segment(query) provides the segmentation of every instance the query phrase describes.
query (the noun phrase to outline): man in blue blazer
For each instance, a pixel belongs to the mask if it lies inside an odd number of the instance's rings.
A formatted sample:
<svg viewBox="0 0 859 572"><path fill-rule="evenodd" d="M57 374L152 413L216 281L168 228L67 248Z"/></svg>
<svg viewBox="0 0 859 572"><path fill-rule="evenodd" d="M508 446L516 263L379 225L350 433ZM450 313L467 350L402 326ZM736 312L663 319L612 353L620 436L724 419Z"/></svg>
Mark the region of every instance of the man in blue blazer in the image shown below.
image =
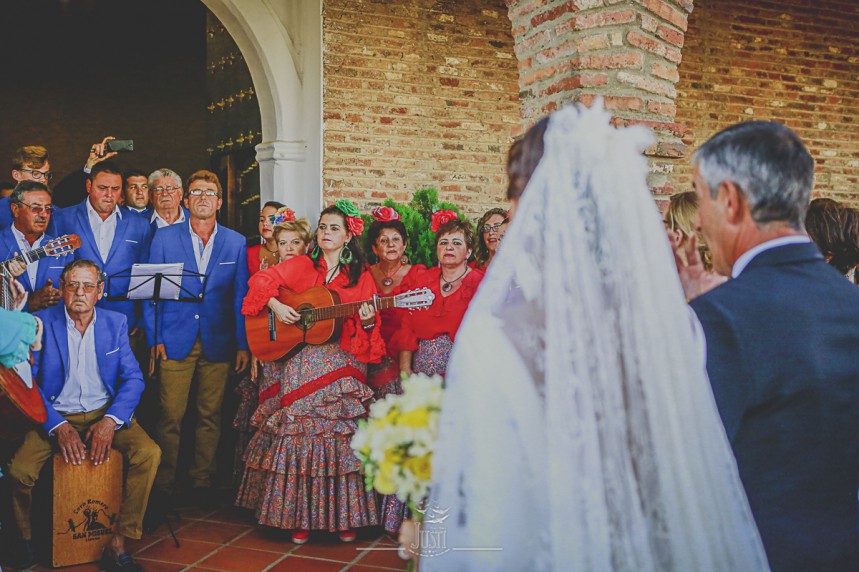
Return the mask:
<svg viewBox="0 0 859 572"><path fill-rule="evenodd" d="M75 253L75 258L94 260L108 276L105 297L98 302L99 307L124 313L133 336L141 318L138 305L129 300L107 301L108 296L126 296L130 281L129 274L133 264L147 262L150 243L150 227L143 218L119 207L116 202L122 188L122 173L111 161L105 161L95 164L86 182L88 198L79 204L64 210L58 218L57 227L61 234L78 234L82 240L82 246Z"/></svg>
<svg viewBox="0 0 859 572"><path fill-rule="evenodd" d="M188 179L185 203L190 213L187 222L163 227L155 233L149 259L151 263L183 263L184 270L205 275L205 281L193 275L182 277L182 295L201 299L201 303L170 301L145 306L145 320L148 343L152 349L152 373L156 359L160 361L160 420L155 438L164 452L156 480L155 505L162 505L174 488L182 419L186 412L192 380L196 372L199 379L196 401L197 420L194 461L190 471L195 500L205 504L210 498L211 481L215 470L215 453L220 435L220 413L231 360L235 359L235 371L243 371L248 364L249 356L241 305L248 288L248 271L244 236L217 224L216 215L222 204L222 190L217 175L208 171L198 171ZM154 329L156 310L158 314L158 330ZM151 518L158 519L157 506Z"/></svg>
<svg viewBox="0 0 859 572"><path fill-rule="evenodd" d="M124 183L123 193L124 199L124 206L130 210L139 214L148 220L152 213L152 208L150 204L150 192L147 175L141 171L133 169L125 171L123 175Z"/></svg>
<svg viewBox="0 0 859 572"><path fill-rule="evenodd" d="M859 290L826 262L803 231L804 214L812 192L814 161L795 133L779 123L756 121L735 125L715 135L698 150L693 159L693 181L699 203L698 212L699 228L711 251L715 270L733 278L690 302L705 331L708 372L722 420L736 456L740 474L773 571L858 571L857 496L859 477ZM687 296L699 289L704 277L693 242L685 251L691 262L680 270Z"/></svg>
<svg viewBox="0 0 859 572"><path fill-rule="evenodd" d="M33 181L41 183L47 187L53 177L51 170L47 149L41 146L25 146L17 149L12 158L12 177L16 184L26 181ZM0 198L0 228L4 228L12 224L13 216L10 197ZM48 224L47 232L52 235L56 235L55 221L52 217ZM62 210L54 204L54 216Z"/></svg>
<svg viewBox="0 0 859 572"><path fill-rule="evenodd" d="M151 194L151 200L152 208L148 217L152 234L164 227L185 222L189 215L187 208L182 204L183 194L183 188L181 178L176 172L168 168L161 168L152 172L148 178L148 182Z"/></svg>
<svg viewBox="0 0 859 572"><path fill-rule="evenodd" d="M34 181L23 181L17 185L10 198L14 215L13 223L0 231L0 260L8 260L20 254L46 246L55 237L45 233L52 216L52 198L48 189L44 184ZM69 252L59 256L46 258L28 264L17 261L8 264L10 271L30 294L26 311L35 312L56 304L59 300L59 291L56 287L63 267L73 259L73 254Z"/></svg>
<svg viewBox="0 0 859 572"><path fill-rule="evenodd" d="M28 432L10 464L9 471L13 488L13 511L21 536L19 564L25 564L28 556L32 559L32 533L29 514L33 489L42 467L56 450L61 452L67 463L78 465L84 462L99 464L108 459L112 446L123 455L127 471L117 531L105 553L104 564L108 570L138 570L125 549L125 538L140 539L143 517L160 458L159 448L137 424L133 416L144 386L142 374L128 342L126 319L122 314L94 307L104 288L103 276L95 262L81 259L72 262L64 269L60 282L64 302L37 314L44 323L43 348L34 357L33 376L40 388L49 416L42 428Z"/></svg>

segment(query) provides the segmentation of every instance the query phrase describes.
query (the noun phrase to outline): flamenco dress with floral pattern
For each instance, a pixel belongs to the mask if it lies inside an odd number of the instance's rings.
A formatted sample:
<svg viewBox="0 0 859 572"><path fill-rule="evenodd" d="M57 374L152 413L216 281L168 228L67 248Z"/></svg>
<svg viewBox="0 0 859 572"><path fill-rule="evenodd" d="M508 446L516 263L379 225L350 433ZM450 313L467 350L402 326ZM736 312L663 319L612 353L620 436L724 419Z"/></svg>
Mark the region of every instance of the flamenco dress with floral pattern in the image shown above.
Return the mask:
<svg viewBox="0 0 859 572"><path fill-rule="evenodd" d="M434 303L426 310L409 312L404 315L400 327L390 340L393 351L413 351L413 372L429 375L444 375L455 336L470 302L476 292L484 273L479 270L470 270L461 280L460 286L456 291L445 297L440 288L441 267L433 267L421 275L414 285L415 288L430 288L435 295Z"/></svg>
<svg viewBox="0 0 859 572"><path fill-rule="evenodd" d="M249 371L244 374L233 392L239 397L239 405L232 425L237 430L237 437L233 469L234 482L238 483L244 472L244 459L248 444L260 425L275 411L279 408L279 395L280 387L272 382L274 378L269 371L272 365L261 361L258 375L256 380L251 379ZM258 244L247 248L249 272L250 277L260 271L261 262L260 253L262 246Z"/></svg>
<svg viewBox="0 0 859 572"><path fill-rule="evenodd" d="M279 409L268 417L251 440L245 455L245 469L236 500L237 505L254 509L259 524L285 529L341 531L380 524L378 497L374 491L366 489L360 466L349 445L358 420L367 416L367 403L374 395L367 382L367 363L378 362L386 352L380 329L381 317L377 316L375 328L365 332L356 317L344 318L341 339L320 345L307 345L290 359L269 363L266 372L279 387ZM250 281L250 289L241 311L248 316L258 314L282 286L297 293L322 284L338 294L343 304L371 298L377 292L375 281L365 272L354 287L348 287L348 276L342 271L328 285L323 284L328 269L323 258L316 267L309 257L303 255L257 273Z"/></svg>
<svg viewBox="0 0 859 572"><path fill-rule="evenodd" d="M406 310L397 308L392 308L379 311L382 317L381 334L388 350L379 363L368 365L368 383L373 390L376 399L381 399L390 394L402 394L398 354L390 345L390 341L399 328ZM382 496L381 502L382 512L381 517L386 533L397 534L408 511L407 506L394 495ZM422 274L426 271L426 266L413 264L398 286L384 296L392 296L403 293L416 288L416 284Z"/></svg>

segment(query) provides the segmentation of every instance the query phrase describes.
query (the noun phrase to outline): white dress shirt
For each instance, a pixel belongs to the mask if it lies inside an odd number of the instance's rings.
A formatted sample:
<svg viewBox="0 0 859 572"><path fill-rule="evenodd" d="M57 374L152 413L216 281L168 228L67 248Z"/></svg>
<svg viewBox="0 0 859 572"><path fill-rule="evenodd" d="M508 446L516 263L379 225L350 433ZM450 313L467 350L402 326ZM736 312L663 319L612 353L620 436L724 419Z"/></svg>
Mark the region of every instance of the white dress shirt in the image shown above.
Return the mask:
<svg viewBox="0 0 859 572"><path fill-rule="evenodd" d="M23 254L32 250L41 247L44 237L44 232L31 246L22 233L17 229L13 223L11 227L14 236L20 249L18 253ZM34 290L36 285L36 278L38 270L39 260L28 264L26 270L30 283Z"/></svg>
<svg viewBox="0 0 859 572"><path fill-rule="evenodd" d="M812 242L807 235L801 234L781 237L764 242L750 249L742 254L735 262L732 268L732 278L737 278L754 258L765 251L782 246L792 244L800 244Z"/></svg>
<svg viewBox="0 0 859 572"><path fill-rule="evenodd" d="M157 226L157 230L158 229L171 225L166 220L159 215L157 211L153 209L153 214L150 219L150 223L155 222ZM184 211L180 206L179 211L179 216L176 221L171 224L176 224L186 221Z"/></svg>
<svg viewBox="0 0 859 572"><path fill-rule="evenodd" d="M106 219L102 220L101 216L97 213L87 198L86 205L89 223L97 244L102 261L105 262L108 256L114 238L118 220L121 219L121 211L117 205L114 210Z"/></svg>
<svg viewBox="0 0 859 572"><path fill-rule="evenodd" d="M190 231L194 254L197 265L198 271L201 275L205 275L211 256L219 225L216 223L211 236L205 246L202 240L194 231L190 224L188 225Z"/></svg>
<svg viewBox="0 0 859 572"><path fill-rule="evenodd" d="M73 320L64 308L67 330L68 364L68 373L62 390L52 404L55 410L62 414L71 414L95 411L103 407L111 400L111 396L100 375L95 345L95 325L97 321L97 309L94 309L93 318L83 334L78 331ZM117 429L124 422L111 415L107 415L117 423ZM50 430L51 435L60 424Z"/></svg>

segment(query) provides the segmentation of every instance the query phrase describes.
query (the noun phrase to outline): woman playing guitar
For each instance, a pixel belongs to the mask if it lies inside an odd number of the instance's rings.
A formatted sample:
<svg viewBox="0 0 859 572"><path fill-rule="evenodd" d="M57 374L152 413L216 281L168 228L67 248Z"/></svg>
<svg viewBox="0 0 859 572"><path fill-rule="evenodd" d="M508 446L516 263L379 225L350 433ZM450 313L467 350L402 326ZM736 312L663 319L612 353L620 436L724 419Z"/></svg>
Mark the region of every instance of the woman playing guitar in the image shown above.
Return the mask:
<svg viewBox="0 0 859 572"><path fill-rule="evenodd" d="M321 345L307 345L271 372L281 378L281 409L272 415L251 441L246 458L262 460L247 466L239 490L239 500L255 496L259 524L293 530L293 542L301 544L307 541L309 530L338 532L342 541L349 542L356 538L355 528L379 524L379 508L375 492L365 489L359 462L348 445L359 420L367 414L365 403L374 394L366 384L367 363L378 362L385 352L374 308L369 304L362 304L358 315L345 318L340 338ZM316 286L325 286L346 303L372 298L378 292L373 278L365 270L365 260L359 243L363 222L356 207L349 201L342 200L322 211L316 233L316 245L309 256L299 256L257 273L250 279L250 288L242 310L245 315L256 315L268 306L280 321L291 325L301 319L299 311L275 299L281 287L300 293Z"/></svg>

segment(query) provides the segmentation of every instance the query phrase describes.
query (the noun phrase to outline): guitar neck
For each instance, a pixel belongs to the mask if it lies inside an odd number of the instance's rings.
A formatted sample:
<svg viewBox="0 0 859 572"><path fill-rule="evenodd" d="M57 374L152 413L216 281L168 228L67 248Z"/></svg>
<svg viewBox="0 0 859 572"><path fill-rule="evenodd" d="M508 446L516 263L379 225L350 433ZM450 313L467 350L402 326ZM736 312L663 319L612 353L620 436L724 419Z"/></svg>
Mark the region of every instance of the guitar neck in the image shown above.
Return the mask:
<svg viewBox="0 0 859 572"><path fill-rule="evenodd" d="M49 255L45 247L41 247L18 255L5 261L0 264L5 264L12 261L16 261L28 264L38 261L49 256Z"/></svg>
<svg viewBox="0 0 859 572"><path fill-rule="evenodd" d="M320 321L346 317L352 315L357 314L361 306L366 303L374 304L374 299L370 299L361 301L309 309L302 312L309 313L310 317L313 321ZM380 297L375 299L375 305L380 310L387 309L395 307L396 300L396 296Z"/></svg>

